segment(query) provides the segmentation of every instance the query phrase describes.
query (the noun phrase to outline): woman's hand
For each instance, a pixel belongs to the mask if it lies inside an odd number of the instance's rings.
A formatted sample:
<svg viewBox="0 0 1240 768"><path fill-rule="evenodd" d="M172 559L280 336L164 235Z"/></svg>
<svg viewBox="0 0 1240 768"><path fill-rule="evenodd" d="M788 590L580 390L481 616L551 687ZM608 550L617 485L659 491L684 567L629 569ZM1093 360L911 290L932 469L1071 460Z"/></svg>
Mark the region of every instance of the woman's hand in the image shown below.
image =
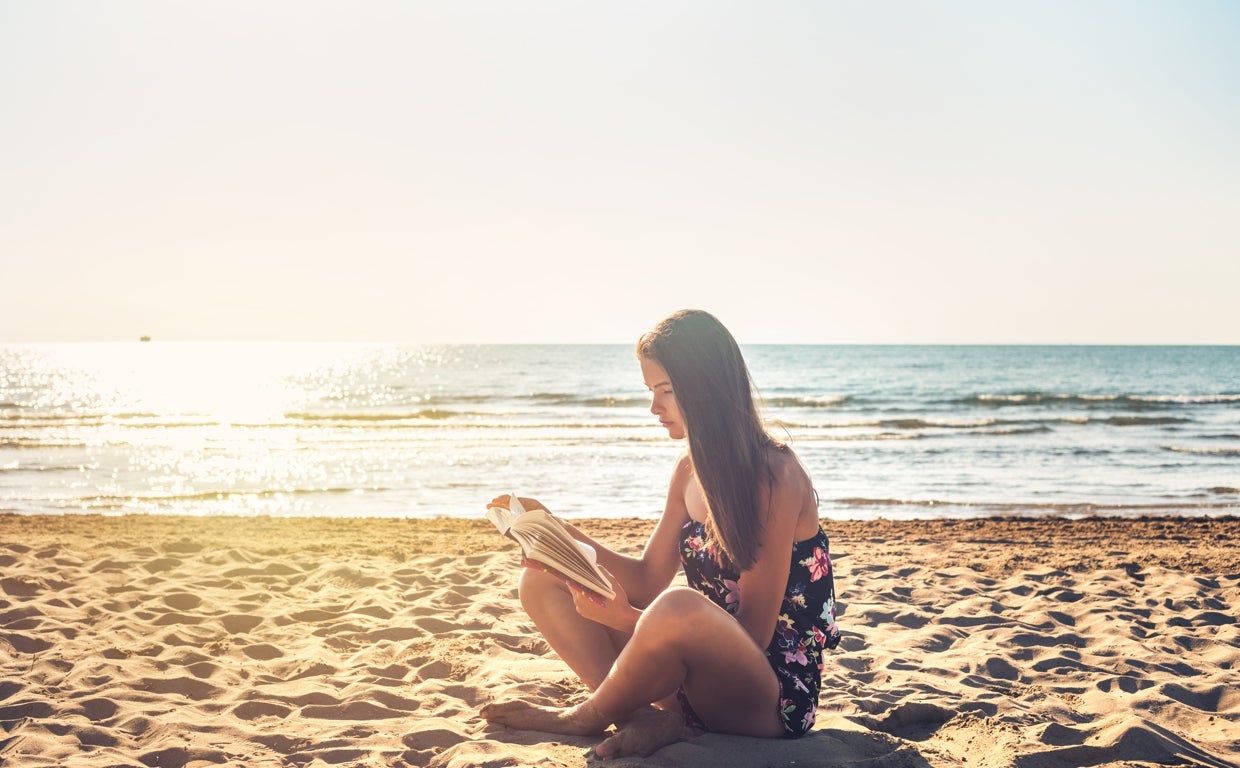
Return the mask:
<svg viewBox="0 0 1240 768"><path fill-rule="evenodd" d="M628 634L632 633L642 613L630 604L626 593L619 581L610 571L600 565L600 568L608 579L616 596L610 600L587 590L571 582L567 582L577 613L583 617Z"/></svg>
<svg viewBox="0 0 1240 768"><path fill-rule="evenodd" d="M551 513L543 504L535 499L523 497L517 497L525 510L540 509ZM496 506L506 509L510 509L511 498L511 494L504 494L494 498L487 507Z"/></svg>

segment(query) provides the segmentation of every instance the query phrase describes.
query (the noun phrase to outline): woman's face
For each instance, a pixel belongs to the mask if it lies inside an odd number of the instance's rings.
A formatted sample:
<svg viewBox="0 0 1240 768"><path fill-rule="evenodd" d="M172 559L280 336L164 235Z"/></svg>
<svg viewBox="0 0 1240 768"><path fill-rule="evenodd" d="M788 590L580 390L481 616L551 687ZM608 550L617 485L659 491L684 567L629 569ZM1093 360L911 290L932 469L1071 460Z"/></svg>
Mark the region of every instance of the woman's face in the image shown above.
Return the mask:
<svg viewBox="0 0 1240 768"><path fill-rule="evenodd" d="M652 396L651 413L658 417L661 425L665 428L672 439L683 439L687 435L670 381L666 371L659 363L649 358L641 357L640 363L644 381Z"/></svg>

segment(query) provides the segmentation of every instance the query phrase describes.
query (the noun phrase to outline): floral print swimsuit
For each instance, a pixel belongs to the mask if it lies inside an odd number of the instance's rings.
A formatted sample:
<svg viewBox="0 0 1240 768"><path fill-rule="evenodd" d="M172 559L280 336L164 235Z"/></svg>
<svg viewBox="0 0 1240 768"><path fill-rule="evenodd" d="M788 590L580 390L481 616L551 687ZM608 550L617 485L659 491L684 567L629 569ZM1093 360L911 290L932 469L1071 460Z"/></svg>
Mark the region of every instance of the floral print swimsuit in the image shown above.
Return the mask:
<svg viewBox="0 0 1240 768"><path fill-rule="evenodd" d="M827 537L821 528L811 538L794 543L788 579L774 633L765 651L767 659L776 675L780 689L779 712L787 739L804 735L814 725L821 677L823 651L834 648L840 643L840 632L834 621L835 606L832 570ZM705 542L705 525L691 520L681 531L681 560L689 585L734 616L739 606L739 572L723 569L714 552ZM687 715L697 719L688 706L687 697L680 697Z"/></svg>

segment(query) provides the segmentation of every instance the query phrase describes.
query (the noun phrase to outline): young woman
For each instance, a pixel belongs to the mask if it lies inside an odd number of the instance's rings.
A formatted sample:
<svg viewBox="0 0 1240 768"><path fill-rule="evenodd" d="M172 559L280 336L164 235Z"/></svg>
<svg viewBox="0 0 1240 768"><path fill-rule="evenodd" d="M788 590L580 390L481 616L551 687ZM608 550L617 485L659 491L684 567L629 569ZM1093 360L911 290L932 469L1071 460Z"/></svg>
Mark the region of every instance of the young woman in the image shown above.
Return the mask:
<svg viewBox="0 0 1240 768"><path fill-rule="evenodd" d="M673 470L664 511L640 558L617 555L570 525L573 535L593 546L617 593L614 600L602 601L544 571L523 568L518 592L523 606L555 650L592 691L587 701L561 710L518 700L486 705L482 717L515 727L578 735L600 734L614 722L620 730L596 748L598 755L651 752L681 737L686 726L726 733L764 737L798 737L814 724L823 650L837 646L840 634L834 623L833 576L812 482L792 450L766 432L755 404L749 373L737 343L719 320L704 311L685 310L665 318L639 340L637 350L643 378L652 395L651 411L672 438L688 442ZM684 568L690 588L669 588L679 567ZM546 508L534 500L521 499L527 508ZM507 496L491 502L506 507Z"/></svg>

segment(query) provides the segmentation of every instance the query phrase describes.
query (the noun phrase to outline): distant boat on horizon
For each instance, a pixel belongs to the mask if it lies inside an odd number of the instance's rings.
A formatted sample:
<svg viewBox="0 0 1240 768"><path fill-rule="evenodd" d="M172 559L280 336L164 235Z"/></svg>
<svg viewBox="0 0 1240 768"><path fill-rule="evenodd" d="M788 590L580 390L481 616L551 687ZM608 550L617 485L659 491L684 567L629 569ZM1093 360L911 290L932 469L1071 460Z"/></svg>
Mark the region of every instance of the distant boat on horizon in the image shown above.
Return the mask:
<svg viewBox="0 0 1240 768"><path fill-rule="evenodd" d="M143 342L150 342L152 338L148 335L144 335L140 337L140 341Z"/></svg>

